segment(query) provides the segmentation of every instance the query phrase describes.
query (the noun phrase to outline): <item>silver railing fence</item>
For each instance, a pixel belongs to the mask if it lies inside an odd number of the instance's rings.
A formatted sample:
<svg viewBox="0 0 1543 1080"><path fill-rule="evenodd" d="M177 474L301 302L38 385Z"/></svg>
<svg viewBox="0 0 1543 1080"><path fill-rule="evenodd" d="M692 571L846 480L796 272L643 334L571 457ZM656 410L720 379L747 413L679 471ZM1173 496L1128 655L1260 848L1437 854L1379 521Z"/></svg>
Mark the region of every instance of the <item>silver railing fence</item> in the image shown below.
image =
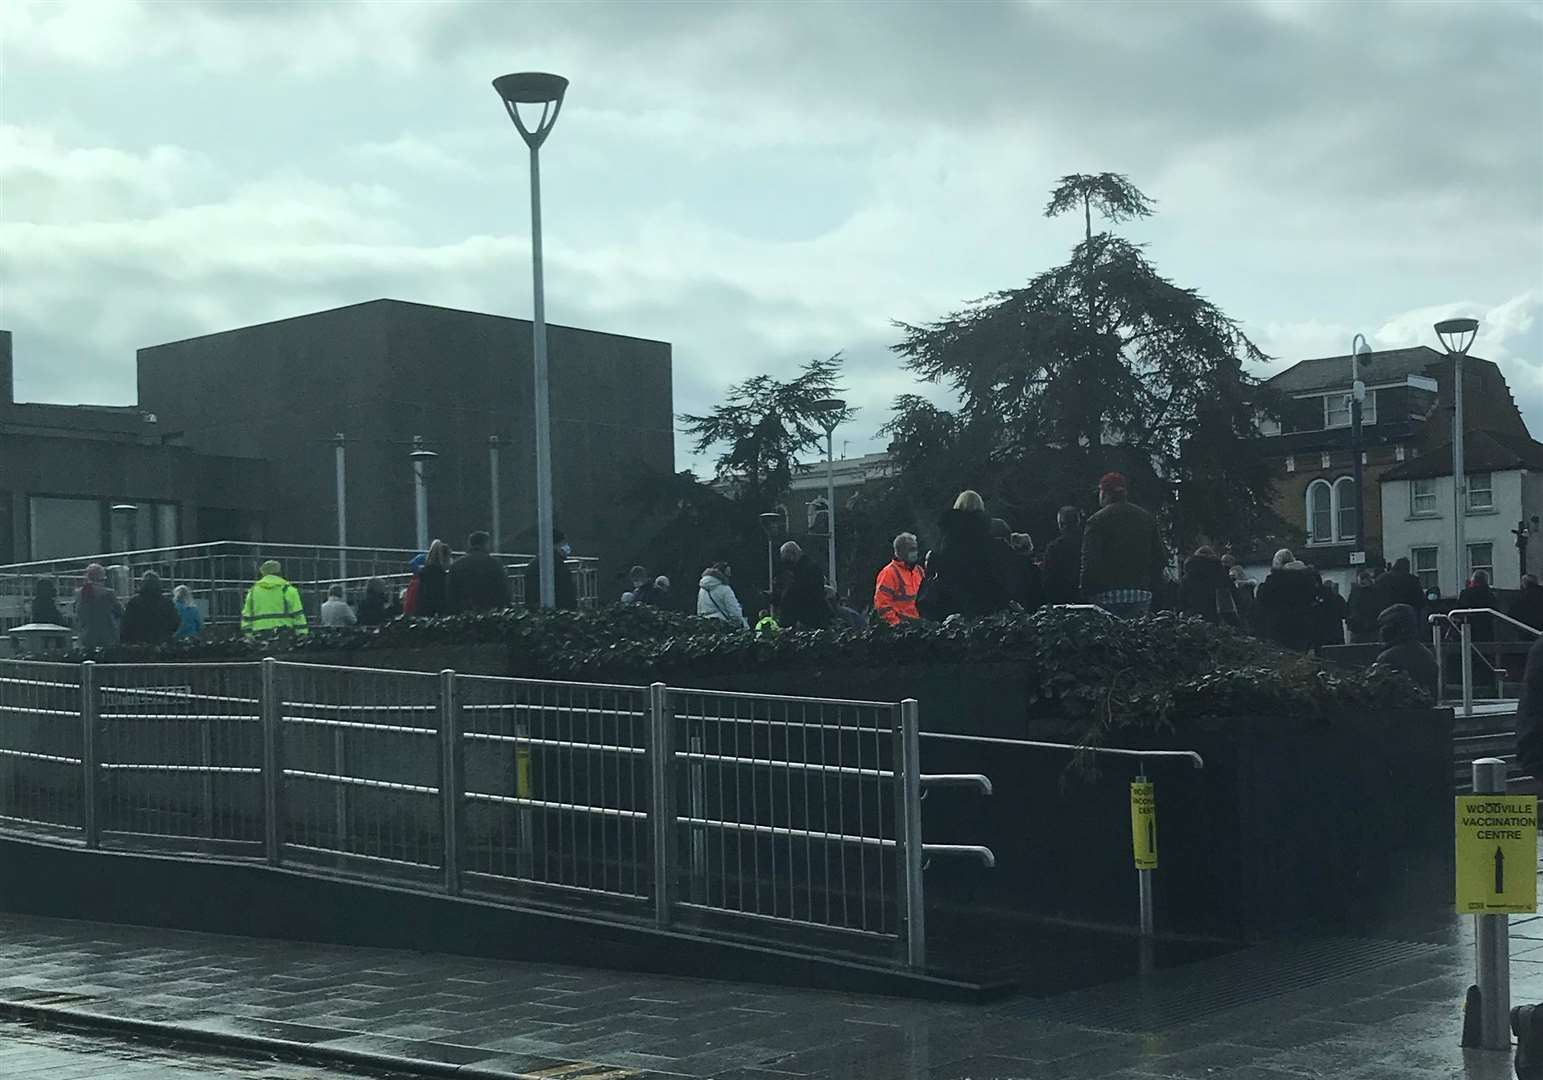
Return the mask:
<svg viewBox="0 0 1543 1080"><path fill-rule="evenodd" d="M1465 718L1472 717L1481 688L1491 700L1505 699L1505 686L1512 669L1524 666L1526 650L1543 632L1499 611L1489 608L1465 608L1429 615L1433 649L1437 663L1437 702L1447 701L1448 684L1453 678L1455 666L1457 696L1454 700ZM1477 642L1472 634L1474 617L1488 617L1495 623L1524 635L1520 641L1495 641ZM1487 685L1483 688L1478 687L1476 675L1481 676Z"/></svg>
<svg viewBox="0 0 1543 1080"><path fill-rule="evenodd" d="M0 829L28 838L98 847L253 860L321 876L339 876L514 905L555 906L606 918L920 968L926 963L923 870L931 857L961 854L994 863L986 847L921 842L921 798L926 785L963 783L991 791L983 776L926 776L920 770L920 717L916 702L864 702L634 686L619 686L305 665L269 659L254 663L72 665L0 659Z"/></svg>
<svg viewBox="0 0 1543 1080"><path fill-rule="evenodd" d="M264 559L278 559L288 580L297 586L307 613L314 621L331 585L342 585L349 600L357 603L370 579L380 577L395 591L405 587L411 578L407 564L417 552L410 549L279 544L238 541L215 542L0 565L0 632L31 621L31 606L39 580L52 581L61 613L70 618L74 592L88 563L97 562L110 569L110 583L126 601L145 570L160 574L168 594L176 585L186 585L204 612L211 633L238 629L243 601ZM580 608L598 606L598 561L591 557L572 557L565 564L574 577ZM525 572L535 556L510 553L496 555L508 569L514 603L525 604Z"/></svg>

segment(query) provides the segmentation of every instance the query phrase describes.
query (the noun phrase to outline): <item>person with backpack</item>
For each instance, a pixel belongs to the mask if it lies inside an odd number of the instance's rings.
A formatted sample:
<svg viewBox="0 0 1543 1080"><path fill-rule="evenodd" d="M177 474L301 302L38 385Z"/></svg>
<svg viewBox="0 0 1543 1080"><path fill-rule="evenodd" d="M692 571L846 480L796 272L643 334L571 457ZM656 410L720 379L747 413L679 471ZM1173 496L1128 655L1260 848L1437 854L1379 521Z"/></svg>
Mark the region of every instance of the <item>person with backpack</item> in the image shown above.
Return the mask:
<svg viewBox="0 0 1543 1080"><path fill-rule="evenodd" d="M707 567L700 578L696 612L699 616L720 620L735 628L743 629L748 628L748 623L736 594L730 585L731 567L727 562L719 561Z"/></svg>

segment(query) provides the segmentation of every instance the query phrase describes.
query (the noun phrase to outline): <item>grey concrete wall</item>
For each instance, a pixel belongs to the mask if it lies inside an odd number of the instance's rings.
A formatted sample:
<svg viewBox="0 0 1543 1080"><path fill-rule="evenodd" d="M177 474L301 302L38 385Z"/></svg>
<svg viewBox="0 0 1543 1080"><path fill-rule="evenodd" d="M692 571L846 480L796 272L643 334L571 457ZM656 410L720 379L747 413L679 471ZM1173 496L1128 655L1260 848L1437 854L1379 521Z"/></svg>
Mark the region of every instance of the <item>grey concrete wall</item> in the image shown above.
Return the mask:
<svg viewBox="0 0 1543 1080"><path fill-rule="evenodd" d="M274 468L266 503L267 539L300 543L335 542L336 530L332 435L339 430L348 436L348 530L352 544L408 547L414 543L413 487L407 451L414 433L441 456L428 465L430 532L457 541L491 523L488 436L502 440L501 509L505 549L530 548L534 541L533 426L530 324L524 320L383 300L139 350L139 394L142 407L158 414L163 430L182 431L187 444L201 452L267 458ZM580 553L601 555L608 573L624 558L631 517L623 498L644 474L673 471L671 358L669 344L556 326L549 328L557 521Z"/></svg>

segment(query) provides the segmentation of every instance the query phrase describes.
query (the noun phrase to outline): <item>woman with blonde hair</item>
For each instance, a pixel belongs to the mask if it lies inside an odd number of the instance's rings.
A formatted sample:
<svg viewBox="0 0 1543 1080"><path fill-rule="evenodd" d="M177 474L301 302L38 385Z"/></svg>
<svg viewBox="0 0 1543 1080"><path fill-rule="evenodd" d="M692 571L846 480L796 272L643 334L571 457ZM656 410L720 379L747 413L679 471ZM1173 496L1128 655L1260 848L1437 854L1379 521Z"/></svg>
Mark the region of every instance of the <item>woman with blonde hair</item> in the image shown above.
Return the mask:
<svg viewBox="0 0 1543 1080"><path fill-rule="evenodd" d="M939 523L942 542L929 556L917 603L918 612L926 620L941 621L952 615L976 617L1007 609L1012 598L1014 575L1006 561L1014 557L1006 545L995 543L991 536L991 521L986 513L984 501L978 492L968 489L959 493L952 509L944 513Z"/></svg>

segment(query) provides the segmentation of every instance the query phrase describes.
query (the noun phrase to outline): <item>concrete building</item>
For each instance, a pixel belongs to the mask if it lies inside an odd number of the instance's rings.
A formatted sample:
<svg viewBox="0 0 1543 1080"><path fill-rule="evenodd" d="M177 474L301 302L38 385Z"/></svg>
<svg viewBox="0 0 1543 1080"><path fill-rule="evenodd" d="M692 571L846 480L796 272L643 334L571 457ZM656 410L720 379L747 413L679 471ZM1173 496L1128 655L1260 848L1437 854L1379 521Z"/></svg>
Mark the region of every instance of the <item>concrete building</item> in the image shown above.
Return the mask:
<svg viewBox="0 0 1543 1080"><path fill-rule="evenodd" d="M133 537L137 546L219 539L315 544L336 543L335 434L346 436L348 538L352 544L407 548L415 543L414 492L409 452L414 434L439 455L427 465L429 532L460 546L469 531L491 527L493 498L489 438L498 438L502 549L536 551L531 333L528 321L384 299L139 349L137 406L124 409L12 405L7 350L0 434L0 486L11 520L0 522L0 562L80 554L80 545L57 542L55 520L78 527L94 512L111 529L113 500L144 502L150 522ZM630 493L644 476L673 473L672 351L666 343L559 326L549 327L556 522L579 553L599 555L608 569L629 558ZM55 508L50 499L76 500L83 505ZM87 548L110 551L121 545L92 543Z"/></svg>
<svg viewBox="0 0 1543 1080"><path fill-rule="evenodd" d="M1297 555L1346 588L1354 575L1353 556L1364 551L1367 564L1375 567L1395 557L1386 545L1385 501L1379 492L1383 477L1406 462L1436 453L1450 443L1454 381L1452 361L1442 353L1423 347L1376 352L1362 362L1362 380L1368 388L1363 410L1362 464L1366 489L1364 530L1355 519L1350 417L1350 355L1303 360L1265 383L1284 398L1287 406L1282 421L1261 423L1260 451L1272 460L1279 476L1275 510L1305 544L1288 537L1273 538L1243 559L1255 578L1265 573L1274 546L1293 545ZM1466 432L1489 432L1511 444L1531 439L1500 368L1494 362L1470 356L1463 361Z"/></svg>
<svg viewBox="0 0 1543 1080"><path fill-rule="evenodd" d="M827 463L822 459L803 463L795 473L789 491L779 503L777 509L786 516L788 534L801 540L810 536L822 538L828 535L827 500ZM849 458L844 457L833 461L833 472L838 528L843 510L851 508L867 483L892 476L892 465L886 451ZM822 548L816 553L822 561L825 553Z"/></svg>
<svg viewBox="0 0 1543 1080"><path fill-rule="evenodd" d="M1533 522L1543 511L1543 443L1494 432L1470 432L1465 442L1465 472L1467 476L1467 505L1464 516L1467 559L1460 579L1455 550L1452 451L1449 443L1382 473L1381 482L1382 541L1387 559L1406 557L1426 588L1437 588L1445 596L1454 595L1477 569L1485 571L1496 589L1518 589L1522 573L1535 571L1539 564L1538 552L1529 549L1527 568L1521 567L1516 531L1520 527L1535 528Z"/></svg>

